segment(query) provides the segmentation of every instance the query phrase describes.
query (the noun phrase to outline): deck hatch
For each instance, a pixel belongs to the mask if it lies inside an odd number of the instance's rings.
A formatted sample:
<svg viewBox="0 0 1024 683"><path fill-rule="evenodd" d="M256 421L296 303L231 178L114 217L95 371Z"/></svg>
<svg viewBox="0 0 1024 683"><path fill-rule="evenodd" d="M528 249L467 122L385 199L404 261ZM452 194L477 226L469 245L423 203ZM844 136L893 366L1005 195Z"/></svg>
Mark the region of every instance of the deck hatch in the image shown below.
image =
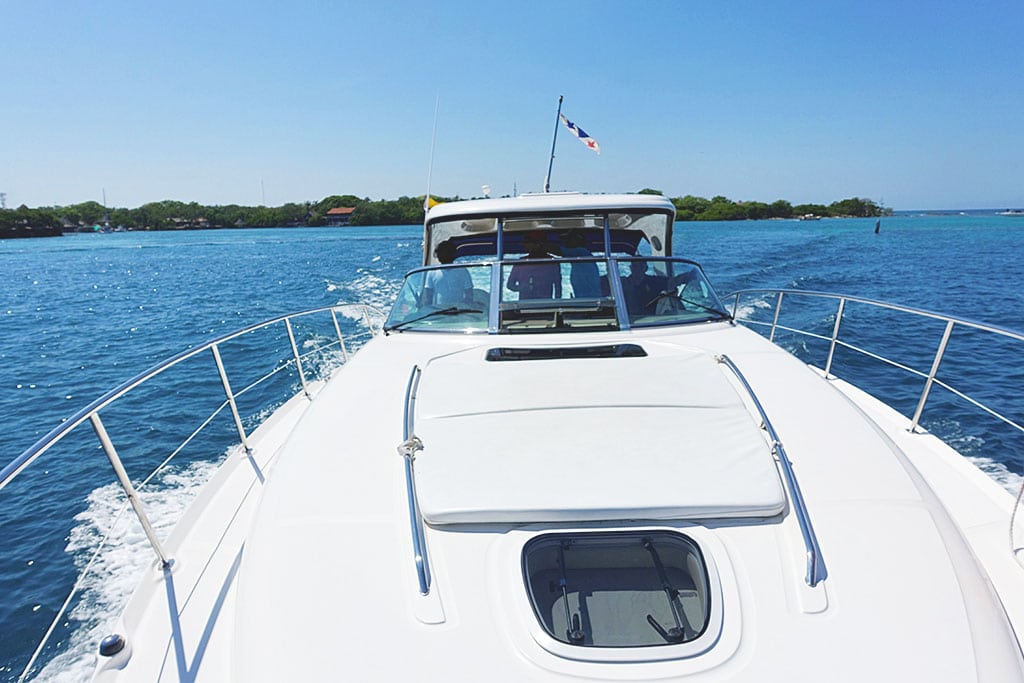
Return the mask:
<svg viewBox="0 0 1024 683"><path fill-rule="evenodd" d="M648 355L640 345L631 344L619 344L588 346L541 347L521 348L510 348L506 347L492 348L488 350L485 357L486 361L518 361L560 359L639 357L644 357Z"/></svg>
<svg viewBox="0 0 1024 683"><path fill-rule="evenodd" d="M549 636L562 643L579 646L612 648L643 647L687 643L700 637L709 625L711 612L709 575L707 565L697 544L682 534L664 531L631 532L551 534L534 538L523 548L523 572L534 613Z"/></svg>

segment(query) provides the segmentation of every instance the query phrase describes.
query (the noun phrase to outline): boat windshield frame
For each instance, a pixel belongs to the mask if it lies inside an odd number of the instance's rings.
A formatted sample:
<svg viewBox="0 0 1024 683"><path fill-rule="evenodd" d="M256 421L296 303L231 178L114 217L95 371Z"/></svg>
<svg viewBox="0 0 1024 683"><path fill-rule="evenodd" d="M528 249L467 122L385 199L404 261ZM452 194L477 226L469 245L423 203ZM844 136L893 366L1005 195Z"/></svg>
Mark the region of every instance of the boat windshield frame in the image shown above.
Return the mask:
<svg viewBox="0 0 1024 683"><path fill-rule="evenodd" d="M712 287L699 263L686 258L638 255L621 257L522 258L499 260L480 260L422 267L409 271L383 329L385 333L410 331L439 333L494 334L613 331L733 321L733 317ZM549 292L523 296L527 286L518 273L526 269L538 275ZM582 294L574 288L582 286L574 279L576 268L587 270L601 289ZM636 263L645 265L642 270L633 270ZM443 293L450 298L437 298Z"/></svg>
<svg viewBox="0 0 1024 683"><path fill-rule="evenodd" d="M514 198L469 201L437 205L428 212L424 227L423 266L441 263L436 252L441 243L448 241L454 246L453 258L483 258L493 260L526 253L524 242L529 235L543 231L547 243L557 250L564 242L568 233L579 233L585 236L587 249L606 255L640 255L642 250L653 256L672 256L672 236L675 219L675 209L671 202L659 195L581 195L577 193L549 193L542 195L524 195Z"/></svg>

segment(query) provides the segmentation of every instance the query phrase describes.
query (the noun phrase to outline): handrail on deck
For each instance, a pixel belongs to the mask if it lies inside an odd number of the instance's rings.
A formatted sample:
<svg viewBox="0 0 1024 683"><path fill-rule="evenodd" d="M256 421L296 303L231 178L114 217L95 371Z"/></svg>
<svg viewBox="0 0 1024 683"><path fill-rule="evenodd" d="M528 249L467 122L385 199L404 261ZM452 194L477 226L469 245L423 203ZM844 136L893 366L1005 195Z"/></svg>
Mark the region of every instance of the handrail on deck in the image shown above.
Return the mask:
<svg viewBox="0 0 1024 683"><path fill-rule="evenodd" d="M726 366L738 379L756 408L762 421L762 425L768 434L771 441L772 452L779 460L790 495L805 547L806 561L806 571L805 580L808 585L813 587L826 578L828 573L801 489L790 461L783 445L766 412L746 378L735 363L727 355L722 354L715 359Z"/></svg>
<svg viewBox="0 0 1024 683"><path fill-rule="evenodd" d="M414 555L420 594L428 596L432 581L426 550L424 523L419 506L416 488L414 462L416 453L423 449L423 444L415 434L415 405L421 370L418 366L413 366L406 390L403 430L403 441L398 447L398 454L403 457L407 492L407 499Z"/></svg>
<svg viewBox="0 0 1024 683"><path fill-rule="evenodd" d="M371 335L379 333L370 322L369 310L366 304L346 304L342 303L283 315L239 329L167 358L104 394L80 410L41 438L0 470L0 489L2 489L24 470L53 446L87 420L91 423L98 439L114 470L118 480L130 502L162 567L168 567L171 560L164 551L140 502L136 491L124 469L123 464L100 419L100 412L132 390L179 363L208 351L212 352L225 395L242 445L248 453L252 451L235 401L235 397L219 351L221 345L251 332L283 322L286 327L293 356L287 364L295 363L303 390L309 396L307 384L291 325L293 319L327 311L331 313L344 358L348 359L348 350L335 314L336 310L357 306L362 308L362 318ZM376 312L378 319L383 316Z"/></svg>
<svg viewBox="0 0 1024 683"><path fill-rule="evenodd" d="M778 329L830 342L829 351L824 370L825 379L830 377L835 348L839 346L852 350L922 378L925 382L912 417L909 431L917 432L931 390L936 384L965 400L990 415L1023 433L1024 426L992 409L937 378L938 371L948 346L953 331L956 326L970 328L1024 342L1024 333L1002 327L948 315L928 310L860 297L827 292L791 289L743 289L728 294L725 298L733 298L733 320L751 325L771 326L768 339L772 342ZM929 372L925 373L840 339L840 328L847 302L858 303L945 322L944 329L931 363ZM838 300L838 306L831 335L827 336L779 324L779 316L784 296L799 296L813 298ZM751 295L774 295L775 301L772 323L738 317L740 297Z"/></svg>

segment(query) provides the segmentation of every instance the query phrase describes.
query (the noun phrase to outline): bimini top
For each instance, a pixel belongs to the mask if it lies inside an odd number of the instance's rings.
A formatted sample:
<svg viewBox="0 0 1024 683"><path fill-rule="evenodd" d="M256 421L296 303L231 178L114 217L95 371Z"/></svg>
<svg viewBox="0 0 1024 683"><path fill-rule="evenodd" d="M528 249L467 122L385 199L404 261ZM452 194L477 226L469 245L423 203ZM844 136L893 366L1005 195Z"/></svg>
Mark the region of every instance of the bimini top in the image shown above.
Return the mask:
<svg viewBox="0 0 1024 683"><path fill-rule="evenodd" d="M650 256L670 256L675 208L669 200L659 195L625 194L591 195L576 193L545 193L506 198L475 200L438 204L429 210L426 217L424 247L424 265L442 262L436 255L437 245L447 241L454 250L454 257L498 257L526 253L526 237L542 232L545 242L556 249L567 244L568 235L575 234L590 252L636 255L642 243L648 243Z"/></svg>
<svg viewBox="0 0 1024 683"><path fill-rule="evenodd" d="M665 196L645 194L587 194L576 192L552 192L548 193L524 194L515 197L493 198L437 204L427 211L426 223L444 220L448 220L452 217L480 214L485 215L512 215L537 211L565 211L570 212L589 209L604 210L610 209L633 208L648 210L657 209L666 210L674 213L674 206Z"/></svg>

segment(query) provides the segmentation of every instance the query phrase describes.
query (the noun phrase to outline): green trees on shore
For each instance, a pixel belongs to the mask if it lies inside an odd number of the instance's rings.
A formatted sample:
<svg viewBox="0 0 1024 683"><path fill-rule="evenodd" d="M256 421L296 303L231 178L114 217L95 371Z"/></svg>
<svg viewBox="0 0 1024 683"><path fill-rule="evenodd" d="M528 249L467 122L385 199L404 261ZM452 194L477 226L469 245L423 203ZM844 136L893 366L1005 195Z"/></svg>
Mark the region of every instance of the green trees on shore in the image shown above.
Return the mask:
<svg viewBox="0 0 1024 683"><path fill-rule="evenodd" d="M0 210L0 238L4 231L29 228L62 229L68 231L91 229L95 226L118 226L138 230L163 230L242 227L320 226L327 224L327 213L331 208L352 207L349 225L389 225L422 223L424 218L423 197L401 197L395 200L372 200L351 195L332 195L315 202L289 203L276 207L225 205L210 206L169 200L144 204L134 209L106 208L94 201L69 206L30 208L23 205L15 209ZM737 220L799 217L808 214L824 217L839 216L871 217L884 215L891 212L868 199L850 198L827 205L809 204L793 205L781 199L770 204L751 201L734 201L722 196L706 198L688 195L671 199L676 208L678 220ZM657 190L646 188L639 193L662 194ZM440 202L460 199L435 197Z"/></svg>
<svg viewBox="0 0 1024 683"><path fill-rule="evenodd" d="M852 198L834 202L827 206L819 204L802 204L794 206L785 200L778 200L770 204L752 201L748 202L735 202L723 196L716 196L709 200L704 198L688 195L684 197L671 199L677 210L677 220L717 221L748 220L779 218L790 218L812 215L820 217L871 217L885 215L892 212L867 199Z"/></svg>

